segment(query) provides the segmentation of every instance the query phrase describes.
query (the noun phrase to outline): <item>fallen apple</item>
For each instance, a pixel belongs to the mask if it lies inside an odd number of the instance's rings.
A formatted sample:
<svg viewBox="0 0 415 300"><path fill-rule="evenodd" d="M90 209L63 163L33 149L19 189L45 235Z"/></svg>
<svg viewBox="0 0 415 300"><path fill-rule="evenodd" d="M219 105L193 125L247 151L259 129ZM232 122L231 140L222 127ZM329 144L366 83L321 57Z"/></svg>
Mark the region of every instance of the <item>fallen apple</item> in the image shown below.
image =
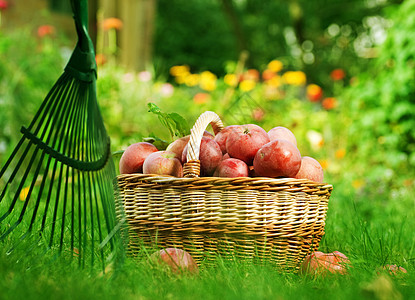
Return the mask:
<svg viewBox="0 0 415 300"><path fill-rule="evenodd" d="M350 265L349 259L343 254L338 251L335 251L327 254L319 251L316 251L305 258L300 267L300 271L302 274L317 275L324 275L328 273L336 274L340 274L342 275L347 274L347 270Z"/></svg>
<svg viewBox="0 0 415 300"><path fill-rule="evenodd" d="M125 174L142 173L143 169L143 165L144 161L148 155L159 150L152 144L147 142L138 142L140 143L135 143L127 147L123 153L120 159L119 166L119 170L121 174Z"/></svg>
<svg viewBox="0 0 415 300"><path fill-rule="evenodd" d="M174 152L166 151L157 151L148 155L144 162L143 167L143 174L150 174L169 175L177 177L183 177L183 169L182 164Z"/></svg>
<svg viewBox="0 0 415 300"><path fill-rule="evenodd" d="M152 254L150 257L150 261L157 264L163 266L161 267L166 267L174 273L177 274L189 273L190 274L198 274L199 270L195 260L189 253L181 249L175 248L166 248Z"/></svg>

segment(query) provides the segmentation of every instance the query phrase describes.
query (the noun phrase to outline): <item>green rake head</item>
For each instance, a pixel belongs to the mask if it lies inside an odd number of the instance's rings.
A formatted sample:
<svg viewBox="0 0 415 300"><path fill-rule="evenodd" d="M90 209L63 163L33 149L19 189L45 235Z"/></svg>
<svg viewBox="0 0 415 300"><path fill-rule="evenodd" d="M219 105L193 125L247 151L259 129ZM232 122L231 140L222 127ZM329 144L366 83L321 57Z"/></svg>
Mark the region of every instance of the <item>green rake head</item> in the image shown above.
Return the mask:
<svg viewBox="0 0 415 300"><path fill-rule="evenodd" d="M71 0L78 37L78 42L64 71L44 100L29 126L21 128L22 137L0 172L0 240L10 252L21 247L28 251L28 245L56 254L69 253L81 266L98 264L105 267L109 258L121 257L123 252L116 212L120 215L121 207L115 202L113 182L116 175L110 151L110 142L100 112L96 96L96 66L93 45L87 31L88 16L86 0Z"/></svg>

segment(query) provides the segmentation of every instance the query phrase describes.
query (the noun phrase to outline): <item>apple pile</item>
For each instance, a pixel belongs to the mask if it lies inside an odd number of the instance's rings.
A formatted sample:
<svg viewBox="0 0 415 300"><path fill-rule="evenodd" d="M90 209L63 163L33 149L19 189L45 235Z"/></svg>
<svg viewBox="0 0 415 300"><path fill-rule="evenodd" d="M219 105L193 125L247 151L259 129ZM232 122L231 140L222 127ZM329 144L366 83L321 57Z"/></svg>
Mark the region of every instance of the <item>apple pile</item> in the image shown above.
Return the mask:
<svg viewBox="0 0 415 300"><path fill-rule="evenodd" d="M276 178L285 177L301 179L308 179L312 181L322 183L324 178L323 170L318 161L308 156L301 156L294 134L287 128L281 126L275 127L267 132L260 126L253 124L231 125L224 128L215 136L206 130L201 140L199 160L200 164L200 176L205 177L209 176L233 178L238 177L267 177ZM190 135L174 140L165 150L158 150L152 143L140 142L129 146L122 155L119 166L121 174L137 173L167 175L183 177L183 166L186 162Z"/></svg>

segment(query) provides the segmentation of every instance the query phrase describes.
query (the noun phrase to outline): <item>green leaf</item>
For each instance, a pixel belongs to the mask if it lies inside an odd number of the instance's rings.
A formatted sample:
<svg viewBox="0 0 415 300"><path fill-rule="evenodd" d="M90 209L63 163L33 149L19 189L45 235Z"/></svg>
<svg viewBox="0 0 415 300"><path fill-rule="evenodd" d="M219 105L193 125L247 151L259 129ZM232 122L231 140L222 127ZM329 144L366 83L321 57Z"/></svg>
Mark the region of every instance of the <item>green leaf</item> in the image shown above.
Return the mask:
<svg viewBox="0 0 415 300"><path fill-rule="evenodd" d="M147 142L152 144L159 150L165 150L169 144L168 142L162 139L157 137L158 136L151 135L153 136L146 137L142 139L144 141L142 142Z"/></svg>
<svg viewBox="0 0 415 300"><path fill-rule="evenodd" d="M180 115L176 113L163 113L157 105L153 103L148 103L149 112L156 114L158 118L162 125L168 129L172 138L177 137L181 137L186 135L190 133L190 128L186 120Z"/></svg>

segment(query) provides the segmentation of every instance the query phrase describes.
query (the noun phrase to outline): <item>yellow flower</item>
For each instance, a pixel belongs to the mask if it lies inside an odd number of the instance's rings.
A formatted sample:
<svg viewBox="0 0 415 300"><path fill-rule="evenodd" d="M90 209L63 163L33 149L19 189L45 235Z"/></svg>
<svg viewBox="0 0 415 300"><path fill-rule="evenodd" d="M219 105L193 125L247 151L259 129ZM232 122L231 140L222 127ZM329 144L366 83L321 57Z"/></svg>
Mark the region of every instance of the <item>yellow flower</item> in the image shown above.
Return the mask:
<svg viewBox="0 0 415 300"><path fill-rule="evenodd" d="M240 90L246 92L250 91L254 89L256 85L256 83L255 81L251 79L247 79L242 81L239 86Z"/></svg>
<svg viewBox="0 0 415 300"><path fill-rule="evenodd" d="M30 188L28 187L26 187L22 189L19 195L19 199L22 201L25 201L27 196L28 196L29 190Z"/></svg>
<svg viewBox="0 0 415 300"><path fill-rule="evenodd" d="M200 81L199 86L204 90L208 91L212 91L216 89L216 83L217 79L216 75L208 71L205 71L200 74Z"/></svg>
<svg viewBox="0 0 415 300"><path fill-rule="evenodd" d="M277 87L281 86L282 81L281 80L281 76L277 75L274 76L268 80L267 79L266 84L273 87Z"/></svg>
<svg viewBox="0 0 415 300"><path fill-rule="evenodd" d="M177 65L179 66L174 66L170 68L170 74L175 77L182 76L189 74L190 70L189 66L185 65Z"/></svg>
<svg viewBox="0 0 415 300"><path fill-rule="evenodd" d="M276 73L277 72L281 71L283 68L283 63L281 61L277 60L272 60L272 61L268 63L267 68L268 69Z"/></svg>
<svg viewBox="0 0 415 300"><path fill-rule="evenodd" d="M190 74L190 73L186 76L184 76L184 82L186 85L191 87L194 86L198 85L200 81L200 75L198 74Z"/></svg>
<svg viewBox="0 0 415 300"><path fill-rule="evenodd" d="M283 80L284 80L286 84L293 85L304 85L306 82L306 76L304 72L300 71L288 71L283 74Z"/></svg>
<svg viewBox="0 0 415 300"><path fill-rule="evenodd" d="M234 87L238 84L238 80L236 75L234 74L227 74L224 76L224 80L225 84L226 84L230 86Z"/></svg>
<svg viewBox="0 0 415 300"><path fill-rule="evenodd" d="M365 180L357 179L352 182L352 186L356 189L358 189L362 187L362 185L363 187L365 182L363 181Z"/></svg>

